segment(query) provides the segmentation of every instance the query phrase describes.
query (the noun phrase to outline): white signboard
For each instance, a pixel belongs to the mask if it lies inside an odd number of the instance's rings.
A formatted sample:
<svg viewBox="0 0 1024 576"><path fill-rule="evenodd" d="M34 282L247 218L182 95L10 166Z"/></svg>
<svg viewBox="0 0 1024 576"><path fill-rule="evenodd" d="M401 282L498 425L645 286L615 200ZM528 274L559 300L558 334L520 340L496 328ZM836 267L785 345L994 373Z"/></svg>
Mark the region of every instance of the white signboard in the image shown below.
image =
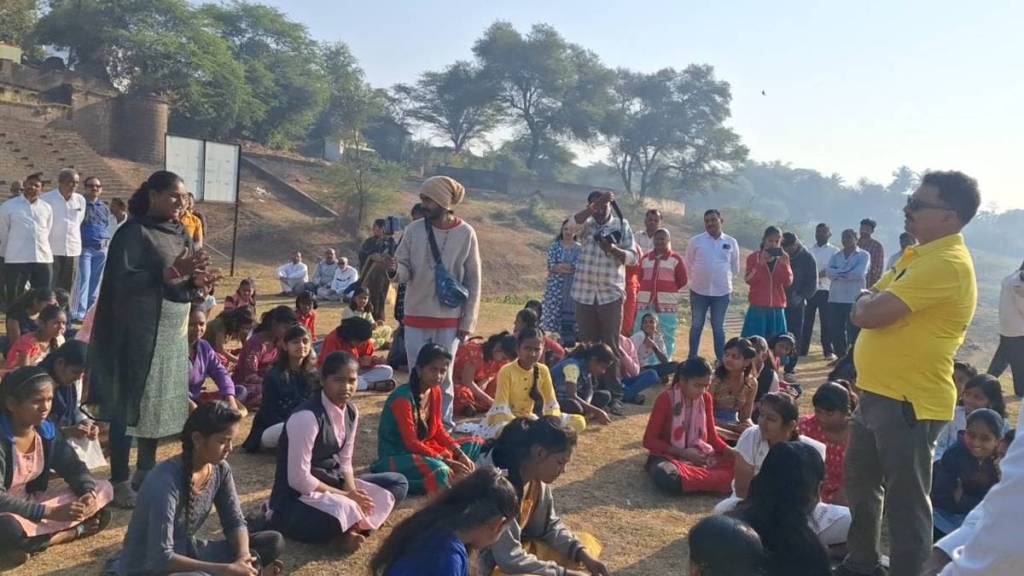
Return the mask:
<svg viewBox="0 0 1024 576"><path fill-rule="evenodd" d="M205 164L204 152L205 144L203 140L167 135L165 142L166 154L165 169L175 173L183 179L187 190L193 193L197 199L202 199L204 162Z"/></svg>
<svg viewBox="0 0 1024 576"><path fill-rule="evenodd" d="M236 203L238 198L238 171L240 159L240 150L238 146L170 135L167 134L165 168L178 174L183 180L188 191L193 193L197 201L232 203Z"/></svg>

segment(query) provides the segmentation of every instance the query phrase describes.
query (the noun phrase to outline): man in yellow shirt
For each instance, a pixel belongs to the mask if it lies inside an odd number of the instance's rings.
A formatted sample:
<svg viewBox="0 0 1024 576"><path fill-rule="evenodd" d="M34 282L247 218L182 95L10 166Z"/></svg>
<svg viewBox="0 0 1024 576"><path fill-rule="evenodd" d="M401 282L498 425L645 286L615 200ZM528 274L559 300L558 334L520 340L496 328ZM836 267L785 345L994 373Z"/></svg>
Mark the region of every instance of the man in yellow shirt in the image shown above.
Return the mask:
<svg viewBox="0 0 1024 576"><path fill-rule="evenodd" d="M932 540L932 514L929 498L932 470L932 455L938 434L953 415L957 395L952 379L954 358L975 312L977 292L973 263L960 231L975 215L981 202L976 181L960 172L933 172L926 175L905 206L906 229L918 239L873 288L860 296L851 311L852 322L862 329L854 349L861 399L853 418L845 462L845 488L853 517L848 539L849 554L836 574L849 575L883 574L879 539L883 507L888 515L891 564L889 574L896 576L918 576L927 557Z"/></svg>

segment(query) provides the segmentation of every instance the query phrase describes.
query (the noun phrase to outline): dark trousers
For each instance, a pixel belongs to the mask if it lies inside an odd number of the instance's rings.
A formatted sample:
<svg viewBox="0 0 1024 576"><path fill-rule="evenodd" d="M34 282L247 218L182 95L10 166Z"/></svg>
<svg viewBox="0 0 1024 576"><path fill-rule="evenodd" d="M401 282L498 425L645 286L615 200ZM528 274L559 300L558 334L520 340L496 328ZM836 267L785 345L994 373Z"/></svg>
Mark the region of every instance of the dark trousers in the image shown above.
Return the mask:
<svg viewBox="0 0 1024 576"><path fill-rule="evenodd" d="M130 454L133 438L127 434L127 425L122 421L115 420L110 423L110 461L111 473L110 480L112 484L128 481L130 477ZM152 438L137 438L137 456L136 465L140 481L156 464L156 454L159 440ZM137 489L139 485L132 487Z"/></svg>
<svg viewBox="0 0 1024 576"><path fill-rule="evenodd" d="M785 372L790 373L794 372L799 358L798 351L801 345L803 336L803 326L805 311L805 304L802 302L787 307L785 313L788 332L792 334L796 341L796 348L790 357L781 359Z"/></svg>
<svg viewBox="0 0 1024 576"><path fill-rule="evenodd" d="M586 416L586 412L581 402L576 398L570 398L562 396L558 398L561 411L568 414L577 414ZM596 408L602 409L609 404L612 398L610 392L603 390L596 390L593 394L589 403Z"/></svg>
<svg viewBox="0 0 1024 576"><path fill-rule="evenodd" d="M31 283L31 289L51 289L51 263L6 263L5 268L5 279L7 295L11 302L25 292L25 282Z"/></svg>
<svg viewBox="0 0 1024 576"><path fill-rule="evenodd" d="M828 303L829 290L818 290L812 298L808 300L804 308L804 317L802 323L802 333L798 337L798 348L800 357L808 355L814 328L816 314L820 316L820 340L824 355L834 354L831 338L831 316Z"/></svg>
<svg viewBox="0 0 1024 576"><path fill-rule="evenodd" d="M74 285L74 281L78 258L77 256L59 256L55 255L54 258L52 276L53 287L62 289L66 291L70 294Z"/></svg>
<svg viewBox="0 0 1024 576"><path fill-rule="evenodd" d="M849 347L853 346L860 329L851 322L850 315L853 303L829 303L828 305L832 323L832 337L831 341L834 353L840 358L844 357L847 354Z"/></svg>
<svg viewBox="0 0 1024 576"><path fill-rule="evenodd" d="M619 346L619 336L621 331L623 311L623 302L621 299L605 304L584 304L577 302L575 314L580 342L603 342L611 347L617 356L621 354ZM618 372L617 360L606 372L599 382L599 387L611 393L613 400L621 400L623 396L623 386L616 376Z"/></svg>
<svg viewBox="0 0 1024 576"><path fill-rule="evenodd" d="M1010 337L1001 335L997 350L988 369L988 373L999 378L1008 366L1011 370L1013 379L1014 392L1017 397L1024 397L1024 336Z"/></svg>

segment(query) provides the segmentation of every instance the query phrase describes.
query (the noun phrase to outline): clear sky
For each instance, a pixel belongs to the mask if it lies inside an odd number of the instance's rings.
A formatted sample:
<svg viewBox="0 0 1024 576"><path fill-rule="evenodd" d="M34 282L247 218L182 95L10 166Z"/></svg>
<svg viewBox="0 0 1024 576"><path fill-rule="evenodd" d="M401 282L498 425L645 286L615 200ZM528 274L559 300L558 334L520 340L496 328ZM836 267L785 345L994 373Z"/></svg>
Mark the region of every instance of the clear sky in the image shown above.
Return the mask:
<svg viewBox="0 0 1024 576"><path fill-rule="evenodd" d="M471 45L494 19L508 20L522 31L538 21L552 25L568 39L596 52L608 66L650 71L669 66L680 68L690 63L708 63L733 86L733 124L757 160L782 160L796 166L838 173L851 182L863 177L886 183L893 169L904 163L914 169L960 169L979 179L985 205L1003 209L1024 207L1017 169L1024 153L1024 33L1024 3L1007 0L978 2L942 0L836 2L832 1L717 1L650 0L646 2L562 0L381 0L352 2L333 0L263 0L308 25L315 38L348 42L375 87L414 80L421 71L439 69L457 59L472 59Z"/></svg>

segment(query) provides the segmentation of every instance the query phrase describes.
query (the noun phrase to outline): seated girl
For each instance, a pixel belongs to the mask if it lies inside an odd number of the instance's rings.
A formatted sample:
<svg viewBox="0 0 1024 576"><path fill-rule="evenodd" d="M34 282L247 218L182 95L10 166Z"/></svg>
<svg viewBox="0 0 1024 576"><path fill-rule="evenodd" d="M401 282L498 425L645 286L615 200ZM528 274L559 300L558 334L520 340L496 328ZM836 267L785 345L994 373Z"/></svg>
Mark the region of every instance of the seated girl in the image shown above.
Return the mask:
<svg viewBox="0 0 1024 576"><path fill-rule="evenodd" d="M226 297L224 301L223 311L227 312L242 307L249 307L254 310L257 309L255 282L250 278L244 278L240 283L235 293Z"/></svg>
<svg viewBox="0 0 1024 576"><path fill-rule="evenodd" d="M699 492L730 493L733 476L733 458L727 444L717 436L714 424L713 401L709 392L712 372L710 364L700 356L680 362L671 388L661 393L656 400L648 422L643 441L644 446L650 453L645 468L657 487L671 494Z"/></svg>
<svg viewBox="0 0 1024 576"><path fill-rule="evenodd" d="M283 347L284 337L290 328L298 324L298 320L294 312L288 306L279 306L263 314L260 322L241 350L232 378L235 383L244 386L247 392L246 403L247 407L259 407L263 400L263 383L265 375L278 359L279 352Z"/></svg>
<svg viewBox="0 0 1024 576"><path fill-rule="evenodd" d="M38 327L38 316L43 309L49 305L57 303L55 293L49 289L41 288L27 291L9 303L6 310L5 334L0 351L6 354L11 346L27 333L36 331Z"/></svg>
<svg viewBox="0 0 1024 576"><path fill-rule="evenodd" d="M72 339L50 354L38 365L52 377L55 387L49 419L60 431L63 437L75 451L79 458L90 470L107 465L100 445L98 425L83 412L80 405L82 378L87 364L87 344Z"/></svg>
<svg viewBox="0 0 1024 576"><path fill-rule="evenodd" d="M656 370L651 368L641 368L636 349L631 338L619 334L619 355L618 360L619 374L623 392L622 401L641 405L647 401L643 391L659 384L662 378Z"/></svg>
<svg viewBox="0 0 1024 576"><path fill-rule="evenodd" d="M751 525L760 537L767 556L767 576L832 576L827 547L834 543L845 543L850 521L849 509L823 504L818 501L818 494L824 475L824 463L818 452L812 447L800 442L782 442L773 446L765 458L763 467L751 484L749 497L738 505L733 515Z"/></svg>
<svg viewBox="0 0 1024 576"><path fill-rule="evenodd" d="M396 502L404 499L408 491L408 483L402 475L388 472L364 476L358 479L354 475L352 458L357 437L359 413L352 401L357 388L358 364L354 357L344 352L334 352L325 359L320 374L321 388L292 413L281 436L273 487L269 503L269 526L289 538L308 543L329 543L347 554L358 550L370 531L379 529L391 513Z"/></svg>
<svg viewBox="0 0 1024 576"><path fill-rule="evenodd" d="M527 307L519 311L516 316L514 321L513 334L517 336L525 329L533 329L540 330L539 325L539 320L540 316L532 309ZM541 363L548 366L553 366L565 358L566 352L564 348L553 338L545 334L544 337L544 356L541 360Z"/></svg>
<svg viewBox="0 0 1024 576"><path fill-rule="evenodd" d="M733 338L726 343L722 360L715 370L710 391L714 400L715 419L719 434L728 442L735 441L741 433L753 426L752 415L754 407L754 400L758 386L752 371L756 351L747 338Z"/></svg>
<svg viewBox="0 0 1024 576"><path fill-rule="evenodd" d="M490 337L482 343L477 339L472 339L459 346L455 357L452 376L454 391L454 411L457 416L473 416L487 411L492 406L497 384L497 373L503 365L515 359L517 354L517 342L516 337L504 331Z"/></svg>
<svg viewBox="0 0 1024 576"><path fill-rule="evenodd" d="M857 397L847 387L848 383L828 382L818 388L812 398L814 414L801 419L799 426L800 433L825 445L826 449L825 460L825 478L821 493L821 501L830 504L846 505L847 500L843 485L844 474L845 454L849 439L849 425L852 412L856 409Z"/></svg>
<svg viewBox="0 0 1024 576"><path fill-rule="evenodd" d="M385 403L379 422L378 435L378 458L371 467L372 472L396 472L405 476L409 482L409 491L413 494L431 494L447 487L452 480L468 475L474 470L474 462L483 444L482 439L471 437L454 440L444 428L442 421L443 411L441 385L445 379L452 356L443 346L431 343L420 349L407 384L400 386L392 392Z"/></svg>
<svg viewBox="0 0 1024 576"><path fill-rule="evenodd" d="M604 409L610 403L612 396L607 390L596 390L598 381L612 366L615 360L615 354L605 343L579 344L567 358L555 365L551 370L552 379L560 409L566 414L578 414L602 424L609 424L611 421Z"/></svg>
<svg viewBox="0 0 1024 576"><path fill-rule="evenodd" d="M453 484L450 489L440 494L394 528L370 561L370 575L378 576L470 576L470 550L481 550L494 544L512 519L518 514L519 505L516 491L503 473L493 468L479 468L465 478Z"/></svg>
<svg viewBox="0 0 1024 576"><path fill-rule="evenodd" d="M756 352L751 364L751 372L757 383L757 390L754 396L754 402L755 410L752 417L755 421L757 416L756 409L757 404L763 395L770 392L779 392L781 388L781 379L775 367L775 359L766 339L760 336L753 336L748 339Z"/></svg>
<svg viewBox="0 0 1024 576"><path fill-rule="evenodd" d="M481 552L478 564L480 575L508 575L529 574L539 576L583 575L587 572L595 576L606 576L610 574L606 566L598 560L602 547L594 537L585 533L574 534L555 513L551 484L557 480L571 460L577 441L576 433L555 417L545 416L538 418L517 418L507 425L481 458L480 466L492 466L506 471L519 499L519 509L495 543Z"/></svg>
<svg viewBox="0 0 1024 576"><path fill-rule="evenodd" d="M970 378L960 387L961 391L959 405L956 406L953 420L944 427L937 440L934 459L937 463L947 449L959 443L959 437L966 428L967 417L976 410L986 408L993 410L1005 421L1006 417L1006 409L1001 386L997 378L988 374L981 374Z"/></svg>
<svg viewBox="0 0 1024 576"><path fill-rule="evenodd" d="M586 427L586 420L581 414L562 414L555 394L549 368L540 362L544 348L544 332L537 328L525 328L517 335L517 360L504 365L499 371L494 403L485 417L480 433L484 438L494 438L507 423L518 417L550 415L561 419L578 432L582 432Z"/></svg>
<svg viewBox="0 0 1024 576"><path fill-rule="evenodd" d="M188 416L181 436L182 454L158 464L147 476L141 488L126 533L122 550L108 565L108 571L121 576L155 576L174 573L207 574L244 574L272 576L282 573L284 540L280 533L269 531L249 533L244 519L231 468L226 459L230 452L242 415L222 402L217 401L201 405ZM225 540L209 541L195 536L215 506Z"/></svg>
<svg viewBox="0 0 1024 576"><path fill-rule="evenodd" d="M360 317L374 324L373 339L376 349L387 349L390 345L393 333L392 328L381 321L375 319L373 307L369 302L370 294L367 288L360 286L353 291L348 307L342 309L341 322L353 317Z"/></svg>
<svg viewBox="0 0 1024 576"><path fill-rule="evenodd" d="M316 358L312 351L311 336L304 326L295 325L287 330L283 338L283 350L273 366L267 373L263 383L265 399L257 412L248 436L243 444L243 448L249 452L256 452L262 449L276 449L286 420L291 413L310 396L318 386L318 375L316 371Z"/></svg>
<svg viewBox="0 0 1024 576"><path fill-rule="evenodd" d="M106 507L112 498L113 490L110 482L94 479L71 447L58 432L57 427L47 417L54 394L55 383L46 371L39 367L21 367L7 375L0 386L0 472L0 547L0 568L10 568L27 562L30 554L97 533L108 525L111 517ZM49 479L52 471L61 477L67 485L49 486Z"/></svg>
<svg viewBox="0 0 1024 576"><path fill-rule="evenodd" d="M198 308L193 308L190 313L188 328L190 370L189 375L189 397L193 407L202 402L217 399L225 401L229 406L245 415L246 411L240 402L245 402L245 389L241 386L236 386L216 353L208 342L202 338L206 329L206 314ZM219 390L212 394L203 392L203 386L208 378L213 380Z"/></svg>
<svg viewBox="0 0 1024 576"><path fill-rule="evenodd" d="M797 441L808 443L819 451L823 461L825 456L825 445L798 433L798 423L799 415L797 405L789 395L779 392L766 394L759 404L759 413L758 424L745 430L737 442L734 453L734 469L733 494L715 506L714 513L723 513L732 509L747 496L751 481L759 471L771 447L782 442Z"/></svg>
<svg viewBox="0 0 1024 576"><path fill-rule="evenodd" d="M372 323L360 317L353 317L344 321L325 338L319 357L322 361L328 355L336 351L343 351L355 357L359 365L358 389L361 391L368 390L379 392L391 392L397 384L393 378L394 370L384 362L383 358L374 355L375 348L372 336L374 328Z"/></svg>
<svg viewBox="0 0 1024 576"><path fill-rule="evenodd" d="M945 535L960 527L968 513L981 502L991 487L999 481L999 473L996 461L1004 427L1004 419L992 409L978 407L967 416L967 426L958 443L947 449L941 460L935 463L931 496L934 509L934 529L937 536Z"/></svg>
<svg viewBox="0 0 1024 576"><path fill-rule="evenodd" d="M220 358L225 367L231 369L238 363L238 353L246 342L255 324L254 308L244 306L227 312L223 312L208 322L204 338L213 348ZM233 338L237 343L237 347L229 347L229 342Z"/></svg>
<svg viewBox="0 0 1024 576"><path fill-rule="evenodd" d="M316 331L316 322L318 303L315 295L309 291L304 291L296 297L295 309L298 322L307 328L314 342L317 340Z"/></svg>
<svg viewBox="0 0 1024 576"><path fill-rule="evenodd" d="M788 332L773 336L769 342L774 360L774 367L781 375L781 379L785 382L790 382L795 381L795 368L798 357L796 354L796 339L794 335Z"/></svg>
<svg viewBox="0 0 1024 576"><path fill-rule="evenodd" d="M38 315L38 328L34 331L23 334L9 349L6 360L6 368L9 370L17 367L38 365L46 355L60 347L65 341L64 333L67 325L67 315L58 305L50 305L46 306Z"/></svg>
<svg viewBox="0 0 1024 576"><path fill-rule="evenodd" d="M658 314L647 312L641 318L641 330L635 333L631 338L637 353L640 367L646 369L654 369L662 379L667 378L675 372L676 363L671 361L666 352L666 346L664 338L660 331Z"/></svg>

